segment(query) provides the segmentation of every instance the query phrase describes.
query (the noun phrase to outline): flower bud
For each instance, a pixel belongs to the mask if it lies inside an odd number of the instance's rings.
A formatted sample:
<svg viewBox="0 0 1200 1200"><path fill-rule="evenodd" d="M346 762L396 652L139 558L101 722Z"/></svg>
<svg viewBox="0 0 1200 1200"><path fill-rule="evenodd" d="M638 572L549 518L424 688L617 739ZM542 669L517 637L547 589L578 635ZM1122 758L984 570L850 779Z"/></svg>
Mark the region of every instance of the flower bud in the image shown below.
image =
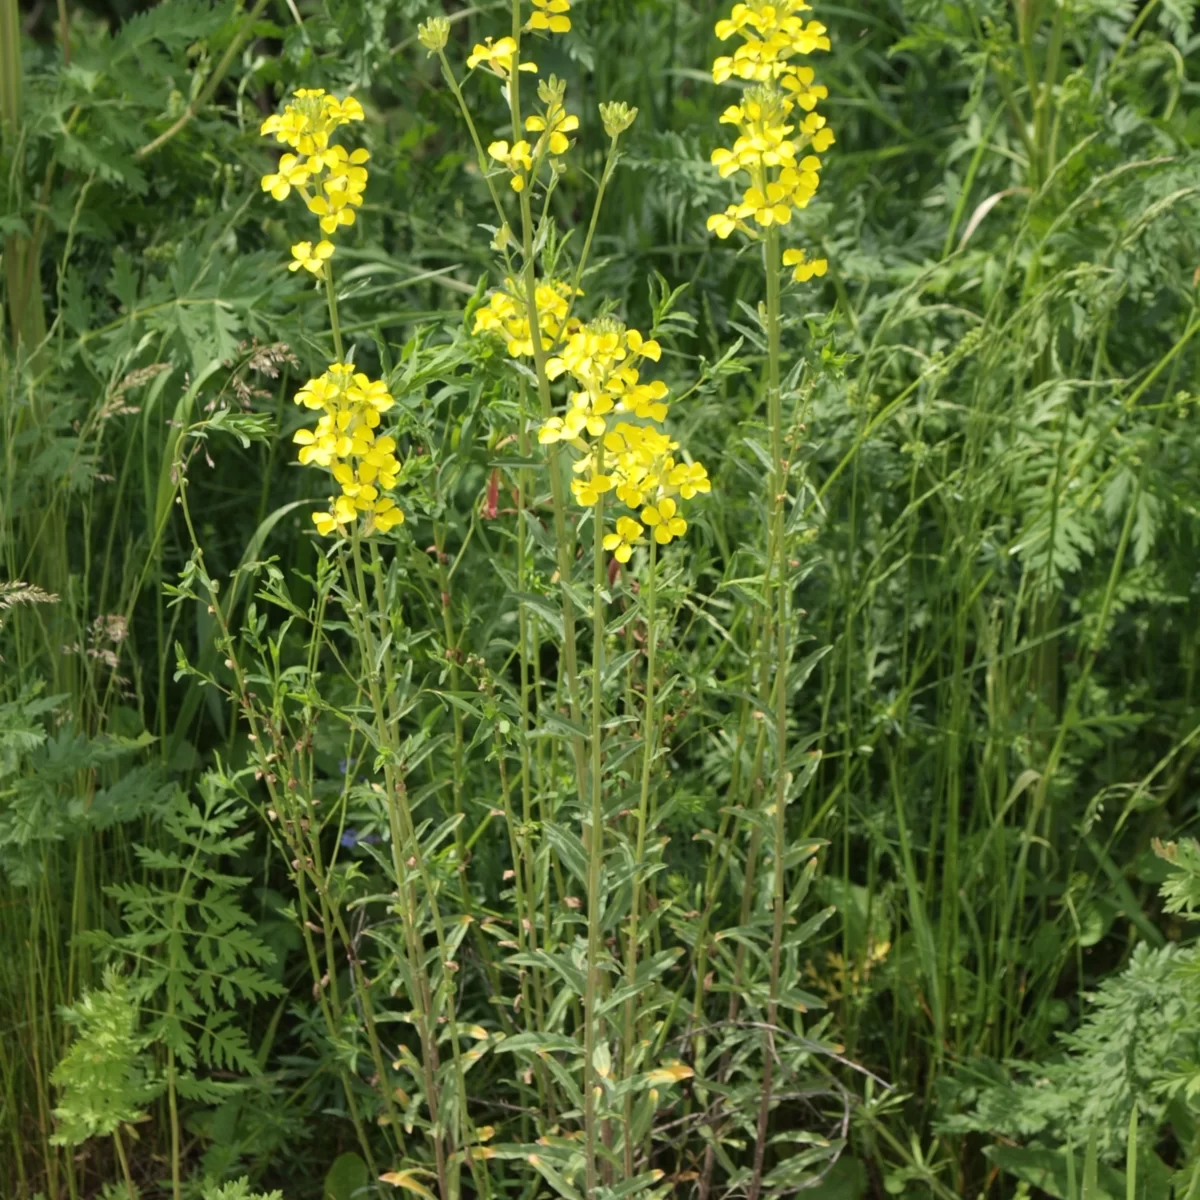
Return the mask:
<svg viewBox="0 0 1200 1200"><path fill-rule="evenodd" d="M628 129L633 123L639 111L623 102L600 103L599 109L603 124L606 132L610 138L615 138Z"/></svg>
<svg viewBox="0 0 1200 1200"><path fill-rule="evenodd" d="M552 73L547 81L539 79L537 93L540 101L548 107L562 106L565 96L565 81L559 79Z"/></svg>
<svg viewBox="0 0 1200 1200"><path fill-rule="evenodd" d="M418 39L431 55L440 51L447 45L450 24L449 19L443 15L429 19L418 26Z"/></svg>

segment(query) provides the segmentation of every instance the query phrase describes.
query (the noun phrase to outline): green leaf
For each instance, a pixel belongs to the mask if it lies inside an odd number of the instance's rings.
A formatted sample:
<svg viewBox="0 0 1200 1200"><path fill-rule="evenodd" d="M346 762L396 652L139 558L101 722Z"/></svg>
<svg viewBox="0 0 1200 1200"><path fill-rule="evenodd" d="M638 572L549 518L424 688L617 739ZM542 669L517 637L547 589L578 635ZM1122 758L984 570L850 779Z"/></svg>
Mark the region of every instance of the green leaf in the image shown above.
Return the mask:
<svg viewBox="0 0 1200 1200"><path fill-rule="evenodd" d="M345 1152L335 1159L324 1179L322 1200L358 1200L359 1193L370 1186L369 1171L367 1165L356 1152Z"/></svg>

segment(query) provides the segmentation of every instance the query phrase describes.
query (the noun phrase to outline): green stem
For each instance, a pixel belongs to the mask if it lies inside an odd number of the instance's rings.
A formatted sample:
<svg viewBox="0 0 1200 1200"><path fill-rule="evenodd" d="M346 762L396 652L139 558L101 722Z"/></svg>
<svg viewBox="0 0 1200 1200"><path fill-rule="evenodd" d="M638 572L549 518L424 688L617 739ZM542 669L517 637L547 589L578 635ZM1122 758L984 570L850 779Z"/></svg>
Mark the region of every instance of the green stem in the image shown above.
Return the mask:
<svg viewBox="0 0 1200 1200"><path fill-rule="evenodd" d="M334 344L335 358L338 363L343 362L343 347L336 294L333 278L332 261L326 261L323 272L327 302L331 324L331 331Z"/></svg>
<svg viewBox="0 0 1200 1200"><path fill-rule="evenodd" d="M118 1126L113 1129L112 1137L129 1197L129 1200L137 1200L137 1193L133 1182L128 1159Z"/></svg>
<svg viewBox="0 0 1200 1200"><path fill-rule="evenodd" d="M1158 4L1159 0L1152 0L1145 4L1131 25L1115 54L1106 74L1111 77L1117 65L1132 41L1136 37L1147 20Z"/></svg>
<svg viewBox="0 0 1200 1200"><path fill-rule="evenodd" d="M574 538L568 535L560 447L555 442L548 447L548 462L564 630L564 657L566 662L568 701L572 720L577 726L581 721L580 691L575 631L575 612L567 587L571 576L574 556ZM530 201L531 184L520 193L520 207L522 223L522 261L526 311L531 337L542 419L552 416L552 403L546 365L547 354L542 344L540 320L536 296L536 277L534 255L534 226ZM513 37L516 44L508 90L514 140L520 137L521 121L519 76L521 20L521 0L513 0ZM576 769L577 788L580 801L584 801L585 755L583 737L574 733L571 740Z"/></svg>
<svg viewBox="0 0 1200 1200"><path fill-rule="evenodd" d="M601 765L602 685L605 612L604 584L606 572L603 549L603 523L604 497L601 493L593 510L593 646L590 739L591 763L591 814L588 835L588 912L587 965L584 1011L585 1040L584 1063L584 1103L586 1196L595 1196L597 1186L596 1153L597 1129L594 1058L596 1049L597 1018L596 1009L599 990L599 963L602 918L601 871L603 848L603 811ZM602 473L602 447L597 452L596 472Z"/></svg>
<svg viewBox="0 0 1200 1200"><path fill-rule="evenodd" d="M618 134L611 137L608 151L587 231L572 283L572 292L568 299L568 309L563 324L564 331L571 317L590 253L602 203L606 189L617 161Z"/></svg>
<svg viewBox="0 0 1200 1200"><path fill-rule="evenodd" d="M148 156L172 139L193 119L196 114L209 100L224 77L262 10L266 7L267 0L257 0L256 4L245 16L236 33L206 84L177 120L170 127L157 137L137 150L134 157L140 159Z"/></svg>
<svg viewBox="0 0 1200 1200"><path fill-rule="evenodd" d="M777 1022L785 900L784 856L786 847L787 753L786 720L787 712L788 610L788 567L784 533L787 469L785 459L780 377L780 259L778 230L772 226L764 241L767 300L768 365L767 399L772 461L768 510L770 517L768 577L768 608L773 597L775 604L775 661L774 702L776 765L775 793L773 806L774 844L772 852L774 913L770 958L770 973L764 1053L763 1080L754 1156L755 1166L749 1194L750 1200L757 1200L761 1191L769 1112L772 1098L774 1057L771 1033Z"/></svg>
<svg viewBox="0 0 1200 1200"><path fill-rule="evenodd" d="M443 50L439 50L438 55L444 77L454 96L468 128L477 156L477 164L486 184L502 225L506 223L506 215L493 181L486 153L474 122L461 90Z"/></svg>
<svg viewBox="0 0 1200 1200"><path fill-rule="evenodd" d="M657 543L651 538L646 590L647 657L642 739L642 757L635 854L635 866L626 960L626 983L631 986L635 983L638 957L640 908L644 884L641 872L645 854L645 842L649 804L651 774L655 752L655 694L657 639L656 602ZM635 1017L634 1002L632 996L624 1006L624 1076L627 1081L632 1073L631 1055L635 1040ZM624 1162L626 1182L634 1178L633 1143L631 1133L632 1093L625 1100Z"/></svg>

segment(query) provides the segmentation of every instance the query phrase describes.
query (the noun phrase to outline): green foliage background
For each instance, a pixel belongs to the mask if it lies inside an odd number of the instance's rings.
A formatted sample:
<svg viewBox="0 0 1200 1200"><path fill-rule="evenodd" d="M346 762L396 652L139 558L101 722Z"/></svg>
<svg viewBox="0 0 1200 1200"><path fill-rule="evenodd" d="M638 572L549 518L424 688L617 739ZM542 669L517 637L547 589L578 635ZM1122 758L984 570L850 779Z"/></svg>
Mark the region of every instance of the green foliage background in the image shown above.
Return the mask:
<svg viewBox="0 0 1200 1200"><path fill-rule="evenodd" d="M1156 896L1168 869L1151 840L1196 836L1200 443L1196 421L1200 255L1200 38L1193 0L872 0L819 6L834 43L822 72L837 138L817 201L796 219L831 272L796 298L788 352L822 366L803 445L792 725L824 757L790 818L795 838L827 840L811 908L838 908L799 966L802 987L825 999L842 1057L819 1068L853 1096L845 1158L815 1195L1068 1195L1084 1147L1154 1195L1197 1195L1197 1057L1180 1057L1176 1028L1195 1030L1195 977L1172 974L1186 930ZM456 410L435 366L409 380L412 427L453 442L453 469L417 469L405 483L414 576L434 588L426 545L468 553L454 581L456 652L488 658L508 602L505 581L486 566L506 537L483 513L498 439L495 350L464 337L464 316L489 272L487 199L445 86L414 38L424 0L332 0L258 5L169 0L146 9L68 3L70 62L49 5L21 14L20 89L6 60L3 211L6 346L0 369L0 1193L92 1196L119 1174L99 1151L73 1173L55 1142L56 1068L108 961L166 960L129 993L157 1017L121 1034L130 1057L178 1055L193 1079L186 1154L199 1169L308 1197L355 1138L318 1035L286 878L248 810L206 791L206 770L246 765L234 711L176 663L225 678L205 604L168 601L191 552L173 502L172 456L184 425L229 410L247 439L211 436L188 493L213 577L268 557L301 602L319 560L307 520L315 485L292 462L293 390L326 362L321 311L285 267L288 245L308 231L257 186L272 160L257 126L295 86L355 91L369 111L361 138L373 156L368 201L342 255L343 321L362 361L386 372L443 345L472 401ZM758 522L758 257L704 233L727 190L708 163L725 99L708 78L721 6L669 0L590 0L574 5L572 34L537 50L538 65L567 79L582 129L555 203L577 221L604 160L597 102L619 98L640 109L598 230L599 265L586 286L645 327L660 283L684 287L664 356L666 378L684 384L743 337L738 357L683 414L682 439L710 467L715 489L678 560L678 625L667 653L682 683L671 740L670 889L694 889L734 771L727 646L753 606L734 569ZM1084 1110L1097 1081L1064 1052L1115 1041L1105 1021L1123 1023L1143 1089L1110 1080L1141 1138ZM442 617L431 602L411 654L433 678L446 666ZM506 21L503 5L454 12L459 51ZM147 1189L162 1173L160 1123L150 1120L135 1151ZM509 847L484 837L474 849L498 904ZM1056 1106L1024 1109L1027 1068L1047 1060ZM236 937L222 949L161 950L214 924ZM471 746L464 791L484 806L487 745ZM496 89L476 88L482 129L504 126ZM339 778L337 743L316 749L327 779ZM253 1082L222 1095L219 1073L231 1067ZM188 860L207 863L204 888L190 892ZM1156 995L1150 1017L1129 998L1139 986ZM163 895L177 924L152 933Z"/></svg>

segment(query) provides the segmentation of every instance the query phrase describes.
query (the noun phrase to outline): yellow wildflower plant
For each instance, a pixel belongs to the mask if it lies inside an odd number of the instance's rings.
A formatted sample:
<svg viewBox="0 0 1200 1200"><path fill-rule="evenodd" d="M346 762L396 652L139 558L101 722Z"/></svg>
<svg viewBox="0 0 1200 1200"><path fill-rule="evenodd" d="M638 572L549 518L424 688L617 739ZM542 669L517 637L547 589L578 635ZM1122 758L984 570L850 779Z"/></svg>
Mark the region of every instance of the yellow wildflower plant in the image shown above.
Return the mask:
<svg viewBox="0 0 1200 1200"><path fill-rule="evenodd" d="M260 132L297 152L282 154L276 170L261 177L261 188L276 200L285 201L294 190L302 197L308 210L316 216L323 235L333 235L343 226L353 225L367 185L369 152L361 148L350 151L330 138L344 125L365 119L361 103L351 95L340 100L321 89L299 89L281 114L273 114L263 121ZM307 240L293 247L292 271L306 269L319 279L324 277L323 264L334 254L334 243L322 239L315 247ZM308 255L297 252L307 247Z"/></svg>
<svg viewBox="0 0 1200 1200"><path fill-rule="evenodd" d="M395 404L383 380L373 380L346 362L333 362L323 374L306 382L293 397L299 406L320 413L316 427L299 429L294 435L300 464L328 471L340 489L328 510L312 513L319 534L386 532L405 521L403 511L385 492L395 487L401 470L394 438L377 434L382 415ZM281 155L276 172L262 176L262 189L281 202L296 190L326 236L354 223L368 180L369 151L361 148L350 150L331 139L339 128L365 118L361 103L351 95L340 99L320 89L299 89L281 113L269 116L260 130L294 152ZM330 265L336 245L325 236L316 242L303 240L292 245L289 271L305 270L327 285L336 355L342 355Z"/></svg>
<svg viewBox="0 0 1200 1200"><path fill-rule="evenodd" d="M731 146L714 149L710 160L723 178L741 176L745 183L741 200L708 217L707 228L723 240L736 230L754 238L760 230L788 224L794 212L806 208L820 187L821 155L835 142L835 135L816 105L828 97L828 88L816 82L815 70L792 60L831 48L825 25L800 15L812 10L803 0L752 0L734 5L729 17L718 21L714 30L722 42L737 36L743 40L731 55L716 58L712 76L718 84L734 79L750 83L739 103L728 106L719 121L736 127L738 134ZM809 268L789 250L783 264L798 267L793 277L801 282L825 271Z"/></svg>

